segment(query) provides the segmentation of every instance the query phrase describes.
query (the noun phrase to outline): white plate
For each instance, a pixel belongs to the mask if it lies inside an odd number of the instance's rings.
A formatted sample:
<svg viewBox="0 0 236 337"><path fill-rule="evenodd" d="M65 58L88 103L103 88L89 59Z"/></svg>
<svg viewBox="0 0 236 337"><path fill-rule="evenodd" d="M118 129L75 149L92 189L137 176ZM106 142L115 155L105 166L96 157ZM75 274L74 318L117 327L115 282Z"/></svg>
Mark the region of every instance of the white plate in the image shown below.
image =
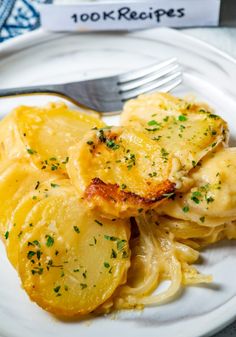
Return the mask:
<svg viewBox="0 0 236 337"><path fill-rule="evenodd" d="M236 62L228 56L207 44L170 29L156 29L148 31L126 34L60 34L54 35L37 31L3 44L0 48L0 71L1 77L0 88L41 83L62 82L119 73L174 56L178 57L184 69L184 82L174 93L178 95L193 94L211 104L219 114L229 122L231 134L231 144L236 144L236 103L234 99L236 92L235 80L236 76ZM16 273L7 260L3 246L0 246L1 269L0 280L0 337L62 337L123 336L197 337L210 335L222 328L235 318L236 294L235 280L236 276L236 242L224 242L208 249L202 253L205 262L198 266L202 272L214 274L214 284L207 286L185 288L180 297L170 304L152 308L146 308L143 312L136 311L122 312L115 316L111 315L80 322L63 322L54 318L30 301L21 287ZM49 96L0 99L1 115L5 114L19 104L42 104L59 98ZM108 123L117 123L118 119L109 117Z"/></svg>

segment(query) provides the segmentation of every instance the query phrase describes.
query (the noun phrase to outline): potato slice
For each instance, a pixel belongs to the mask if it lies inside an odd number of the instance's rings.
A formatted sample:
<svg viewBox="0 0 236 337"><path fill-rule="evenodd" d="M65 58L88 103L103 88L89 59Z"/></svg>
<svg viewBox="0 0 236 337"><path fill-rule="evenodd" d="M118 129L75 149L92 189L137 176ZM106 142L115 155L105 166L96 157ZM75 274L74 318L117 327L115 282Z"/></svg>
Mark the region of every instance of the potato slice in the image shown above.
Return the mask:
<svg viewBox="0 0 236 337"><path fill-rule="evenodd" d="M125 217L138 215L140 209L147 209L156 207L177 188L183 188L185 178L190 170L196 165L203 155L212 150L219 143L223 141L225 135L221 128L214 134L205 139L202 130L197 142L198 151L194 144L183 146L182 138L178 138L174 132L167 137L164 143L155 140L147 134L142 126L135 129L131 127L115 127L102 129L88 133L79 144L69 149L69 155L71 159L67 166L68 173L73 183L76 187L81 197L84 197L91 208L98 209L105 217L114 216ZM197 137L201 127L192 119L191 126L191 133ZM221 126L225 123L219 118ZM215 118L209 120L214 122ZM178 152L176 146L180 147ZM93 168L88 171L88 167Z"/></svg>
<svg viewBox="0 0 236 337"><path fill-rule="evenodd" d="M159 213L165 214L179 219L193 221L201 225L213 227L236 220L236 187L235 183L236 179L236 148L220 148L219 150L209 154L207 157L202 160L201 165L191 172L190 178L192 179L193 183L190 189L187 193L177 195L175 200L158 209Z"/></svg>
<svg viewBox="0 0 236 337"><path fill-rule="evenodd" d="M129 237L129 225L126 221L118 220L114 221L101 218L98 213L89 212L79 200L72 185L70 190L61 188L60 195L51 196L39 202L28 218L29 222L33 224L33 230L26 234L20 244L19 261L19 273L22 281L22 285L32 300L45 309L59 316L72 316L85 314L92 311L112 295L117 286L125 282L127 270L130 264L128 243Z"/></svg>
<svg viewBox="0 0 236 337"><path fill-rule="evenodd" d="M28 218L34 210L37 204L42 200L49 197L53 194L54 196L61 193L61 188L69 188L71 187L68 179L58 179L58 176L51 175L49 180L43 181L38 181L35 185L37 188L24 195L15 208L11 215L8 225L7 230L9 234L5 242L8 257L13 266L18 270L18 258L19 246L21 241L24 237L26 233L28 234L33 228L33 224L27 220Z"/></svg>
<svg viewBox="0 0 236 337"><path fill-rule="evenodd" d="M174 191L175 184L170 181L171 172L175 161L174 157L161 149L157 144L142 133L129 128L113 127L89 132L79 144L69 149L70 160L67 166L68 173L80 196L86 200L88 206L97 210L107 217L119 216L120 217L127 217L136 215L144 209L154 207L167 197Z"/></svg>
<svg viewBox="0 0 236 337"><path fill-rule="evenodd" d="M173 96L165 93L154 93L152 94L142 95L136 99L130 101L125 104L121 119L121 125L133 127L137 130L142 130L149 138L158 143L160 147L164 148L168 152L174 153L176 157L180 160L182 166L188 171L197 164L199 160L205 156L209 151L221 142L227 144L228 140L228 130L227 123L221 118L213 113L212 109L208 105L199 103L191 102Z"/></svg>
<svg viewBox="0 0 236 337"><path fill-rule="evenodd" d="M4 162L0 169L0 215L1 213L0 222L0 233L3 238L9 236L9 230L10 220L12 213L17 205L24 195L30 191L34 191L40 183L45 180L51 180L55 179L55 175L44 172L38 169L31 165L26 161L22 159L15 162Z"/></svg>
<svg viewBox="0 0 236 337"><path fill-rule="evenodd" d="M88 115L77 111L71 110L64 104L60 103L52 103L47 107L43 108L22 106L14 110L11 115L1 122L0 126L0 130L3 130L0 140L2 147L1 158L27 157L40 168L51 171L59 171L65 174L65 164L68 160L68 147L74 144L83 137L86 132L95 127L101 127L105 125L101 120L93 115Z"/></svg>

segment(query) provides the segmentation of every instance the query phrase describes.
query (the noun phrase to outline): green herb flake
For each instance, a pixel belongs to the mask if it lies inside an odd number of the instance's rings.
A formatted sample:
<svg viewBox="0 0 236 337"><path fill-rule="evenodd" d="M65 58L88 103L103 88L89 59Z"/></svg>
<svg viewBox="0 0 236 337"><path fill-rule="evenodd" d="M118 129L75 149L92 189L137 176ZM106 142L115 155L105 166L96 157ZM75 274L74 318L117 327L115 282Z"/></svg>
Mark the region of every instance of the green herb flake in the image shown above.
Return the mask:
<svg viewBox="0 0 236 337"><path fill-rule="evenodd" d="M67 164L69 161L69 157L66 157L64 161L62 161L62 164Z"/></svg>
<svg viewBox="0 0 236 337"><path fill-rule="evenodd" d="M9 238L9 231L6 231L4 235L6 240Z"/></svg>
<svg viewBox="0 0 236 337"><path fill-rule="evenodd" d="M207 204L214 202L214 198L210 196L208 197L207 195L206 198Z"/></svg>
<svg viewBox="0 0 236 337"><path fill-rule="evenodd" d="M80 286L82 290L86 288L87 288L87 284L83 283L80 283Z"/></svg>
<svg viewBox="0 0 236 337"><path fill-rule="evenodd" d="M107 235L104 235L104 237L106 240L113 241L117 241L120 240L116 237Z"/></svg>
<svg viewBox="0 0 236 337"><path fill-rule="evenodd" d="M182 122L183 121L187 121L187 117L183 115L179 115L181 116L178 116L178 120Z"/></svg>
<svg viewBox="0 0 236 337"><path fill-rule="evenodd" d="M112 248L111 258L117 258L117 254L115 250L113 249Z"/></svg>
<svg viewBox="0 0 236 337"><path fill-rule="evenodd" d="M121 189L126 189L127 187L127 185L126 184L122 184L121 187Z"/></svg>
<svg viewBox="0 0 236 337"><path fill-rule="evenodd" d="M61 186L60 185L53 183L50 184L52 188L56 188Z"/></svg>
<svg viewBox="0 0 236 337"><path fill-rule="evenodd" d="M60 290L61 286L58 286L53 289L55 293L58 293Z"/></svg>
<svg viewBox="0 0 236 337"><path fill-rule="evenodd" d="M27 152L31 155L38 153L34 150L30 148L26 148Z"/></svg>
<svg viewBox="0 0 236 337"><path fill-rule="evenodd" d="M151 121L147 121L149 122L147 123L149 126L153 126L160 125L157 121L153 120L149 120Z"/></svg>
<svg viewBox="0 0 236 337"><path fill-rule="evenodd" d="M29 251L27 254L27 257L30 261L35 254L37 254L33 251Z"/></svg>
<svg viewBox="0 0 236 337"><path fill-rule="evenodd" d="M189 206L184 206L182 209L183 212L185 213L189 212Z"/></svg>
<svg viewBox="0 0 236 337"><path fill-rule="evenodd" d="M209 115L208 113L208 117L216 120L219 119L219 118L220 117L215 114L210 113Z"/></svg>
<svg viewBox="0 0 236 337"><path fill-rule="evenodd" d="M101 226L104 226L102 225L104 224L99 221L95 219L94 221L96 221L94 222Z"/></svg>
<svg viewBox="0 0 236 337"><path fill-rule="evenodd" d="M203 223L205 222L205 217L203 216L198 219Z"/></svg>
<svg viewBox="0 0 236 337"><path fill-rule="evenodd" d="M117 242L117 248L119 251L123 249L126 244L126 240L120 240L118 241Z"/></svg>
<svg viewBox="0 0 236 337"><path fill-rule="evenodd" d="M73 226L74 231L79 234L80 232L80 231L79 227L75 225L76 226Z"/></svg>
<svg viewBox="0 0 236 337"><path fill-rule="evenodd" d="M54 242L54 238L51 236L50 235L46 235L45 238L47 239L46 244L47 247L49 247L53 246Z"/></svg>
<svg viewBox="0 0 236 337"><path fill-rule="evenodd" d="M108 262L104 262L104 267L106 268L110 268L110 264Z"/></svg>
<svg viewBox="0 0 236 337"><path fill-rule="evenodd" d="M201 203L200 202L199 197L203 196L202 195L199 191L196 191L192 193L191 200L195 202L197 204Z"/></svg>
<svg viewBox="0 0 236 337"><path fill-rule="evenodd" d="M40 182L38 180L35 187L35 190L37 190L40 184Z"/></svg>
<svg viewBox="0 0 236 337"><path fill-rule="evenodd" d="M109 140L109 138L106 142L106 146L111 149L114 150L115 150L119 149L120 145L116 144L114 140Z"/></svg>
<svg viewBox="0 0 236 337"><path fill-rule="evenodd" d="M87 142L88 145L93 145L94 143L94 142L90 140L88 141Z"/></svg>

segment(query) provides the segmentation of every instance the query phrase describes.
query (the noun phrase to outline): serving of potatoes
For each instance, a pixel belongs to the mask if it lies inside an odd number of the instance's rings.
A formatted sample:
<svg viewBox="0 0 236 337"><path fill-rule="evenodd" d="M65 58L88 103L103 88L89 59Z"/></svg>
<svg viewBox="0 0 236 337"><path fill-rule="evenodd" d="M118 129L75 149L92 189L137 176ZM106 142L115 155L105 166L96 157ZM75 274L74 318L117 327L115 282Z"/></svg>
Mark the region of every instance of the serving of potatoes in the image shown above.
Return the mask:
<svg viewBox="0 0 236 337"><path fill-rule="evenodd" d="M123 308L140 306L144 296L149 296L161 279L169 278L174 269L168 263L174 260L179 276L181 272L179 258L187 270L187 263L197 260L175 255L174 236L169 237L169 232L165 232L162 239L157 234L157 220L144 226L148 212L158 211L161 216L177 214L188 196L178 199L168 211L168 206L175 193L184 193L192 186L201 186L197 183L199 162L207 155L224 148L228 140L228 130L226 122L203 104L192 104L165 94L144 95L126 104L121 117L121 127L107 126L97 115L71 110L63 103L53 103L45 107L21 106L14 110L0 122L0 232L9 260L18 272L23 287L32 301L53 314L64 317L79 316L94 312L106 312L108 307ZM164 254L168 269L159 270L160 254ZM191 272L198 275L192 267ZM186 216L179 219L188 220Z"/></svg>
<svg viewBox="0 0 236 337"><path fill-rule="evenodd" d="M17 270L21 279L22 285L32 300L48 311L60 316L76 316L91 312L104 302L111 296L118 286L124 283L130 263L129 239L130 235L130 227L129 220L111 219L103 219L98 212L87 210L70 180L66 170L66 165L69 161L68 148L78 142L89 129L103 127L104 123L94 115L89 115L70 110L63 104L52 104L45 108L19 107L6 117L0 124L1 135L0 144L0 210L1 214L0 223L0 233L5 244L8 257L11 263Z"/></svg>

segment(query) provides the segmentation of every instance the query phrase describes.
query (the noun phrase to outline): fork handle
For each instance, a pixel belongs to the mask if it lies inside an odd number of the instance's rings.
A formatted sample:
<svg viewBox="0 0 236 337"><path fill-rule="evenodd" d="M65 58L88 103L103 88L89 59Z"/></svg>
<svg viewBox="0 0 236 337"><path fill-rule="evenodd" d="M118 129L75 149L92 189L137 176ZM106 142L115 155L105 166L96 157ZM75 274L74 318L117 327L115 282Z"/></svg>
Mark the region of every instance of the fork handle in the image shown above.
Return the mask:
<svg viewBox="0 0 236 337"><path fill-rule="evenodd" d="M60 91L61 87L60 85L44 85L40 86L31 86L19 88L14 88L0 89L0 97L16 96L20 95L33 94L45 94L47 93L61 95L63 94L61 90Z"/></svg>

